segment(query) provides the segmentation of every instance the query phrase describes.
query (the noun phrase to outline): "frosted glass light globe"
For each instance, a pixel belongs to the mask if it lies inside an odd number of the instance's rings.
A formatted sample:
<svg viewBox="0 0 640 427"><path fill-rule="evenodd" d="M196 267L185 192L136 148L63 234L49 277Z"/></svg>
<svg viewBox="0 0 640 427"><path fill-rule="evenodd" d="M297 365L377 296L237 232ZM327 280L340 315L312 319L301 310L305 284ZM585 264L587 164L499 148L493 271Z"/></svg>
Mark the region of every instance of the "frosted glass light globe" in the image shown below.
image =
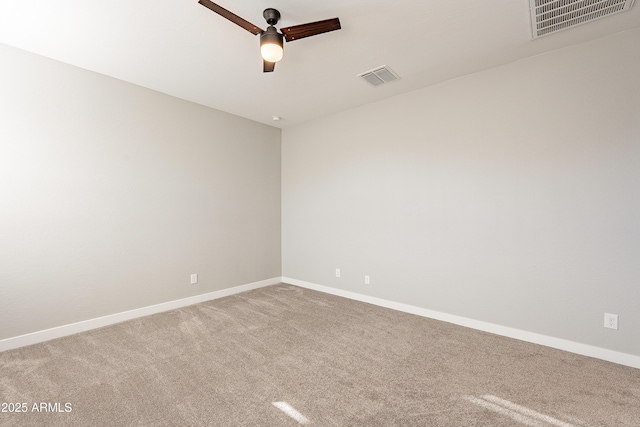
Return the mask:
<svg viewBox="0 0 640 427"><path fill-rule="evenodd" d="M280 61L283 57L283 48L277 44L271 43L266 43L261 46L261 55L265 61L272 62L274 63Z"/></svg>

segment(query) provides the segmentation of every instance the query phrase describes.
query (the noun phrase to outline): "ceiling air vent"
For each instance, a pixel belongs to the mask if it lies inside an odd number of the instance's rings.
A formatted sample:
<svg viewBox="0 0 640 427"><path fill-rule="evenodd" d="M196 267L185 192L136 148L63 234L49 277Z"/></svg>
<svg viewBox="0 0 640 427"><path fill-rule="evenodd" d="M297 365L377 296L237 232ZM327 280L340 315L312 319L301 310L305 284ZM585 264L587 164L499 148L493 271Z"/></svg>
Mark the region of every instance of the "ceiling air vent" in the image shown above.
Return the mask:
<svg viewBox="0 0 640 427"><path fill-rule="evenodd" d="M634 0L530 0L531 19L533 39L598 19L620 12L628 10L632 7Z"/></svg>
<svg viewBox="0 0 640 427"><path fill-rule="evenodd" d="M378 86L382 84L387 83L399 79L398 75L392 71L389 67L385 65L358 75L360 77L370 84L374 86Z"/></svg>

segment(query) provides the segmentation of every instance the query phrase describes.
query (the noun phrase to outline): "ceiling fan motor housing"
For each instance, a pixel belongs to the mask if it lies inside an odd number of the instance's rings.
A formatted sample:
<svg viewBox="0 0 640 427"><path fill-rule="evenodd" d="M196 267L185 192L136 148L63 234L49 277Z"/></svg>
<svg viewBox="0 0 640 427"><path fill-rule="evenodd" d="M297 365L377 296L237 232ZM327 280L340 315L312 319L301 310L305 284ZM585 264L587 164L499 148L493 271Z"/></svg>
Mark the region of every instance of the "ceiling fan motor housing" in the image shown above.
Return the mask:
<svg viewBox="0 0 640 427"><path fill-rule="evenodd" d="M279 11L275 9L271 8L266 8L263 13L263 16L266 20L268 24L272 26L277 24L277 23L281 17L281 15Z"/></svg>
<svg viewBox="0 0 640 427"><path fill-rule="evenodd" d="M270 25L260 36L261 44L272 43L277 44L281 46L283 45L283 35L277 31L277 30L274 26Z"/></svg>

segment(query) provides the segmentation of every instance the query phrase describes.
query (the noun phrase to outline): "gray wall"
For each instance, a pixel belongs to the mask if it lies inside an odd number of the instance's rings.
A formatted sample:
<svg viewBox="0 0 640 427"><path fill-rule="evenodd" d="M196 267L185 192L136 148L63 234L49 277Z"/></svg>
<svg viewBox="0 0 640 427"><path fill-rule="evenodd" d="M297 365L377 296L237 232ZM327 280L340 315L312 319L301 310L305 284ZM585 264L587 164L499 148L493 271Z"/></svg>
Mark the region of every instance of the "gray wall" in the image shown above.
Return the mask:
<svg viewBox="0 0 640 427"><path fill-rule="evenodd" d="M284 130L282 144L283 276L296 279L640 356L640 100L640 30L634 30L468 76ZM620 315L620 330L603 329L604 312ZM364 285L363 275L371 276L371 285ZM335 268L342 269L342 278L335 278Z"/></svg>
<svg viewBox="0 0 640 427"><path fill-rule="evenodd" d="M0 44L0 258L0 339L221 289L281 276L280 215L280 130L18 50ZM199 273L199 285L189 285L190 273Z"/></svg>

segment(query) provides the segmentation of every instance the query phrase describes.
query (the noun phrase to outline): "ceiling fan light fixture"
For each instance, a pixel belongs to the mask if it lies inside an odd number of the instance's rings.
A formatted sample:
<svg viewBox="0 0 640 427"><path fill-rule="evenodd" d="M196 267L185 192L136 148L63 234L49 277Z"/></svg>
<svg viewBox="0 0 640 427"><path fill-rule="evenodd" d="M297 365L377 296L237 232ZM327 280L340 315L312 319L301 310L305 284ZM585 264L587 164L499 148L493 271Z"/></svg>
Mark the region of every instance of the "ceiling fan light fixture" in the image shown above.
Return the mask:
<svg viewBox="0 0 640 427"><path fill-rule="evenodd" d="M260 35L260 42L261 56L265 61L274 63L280 61L283 57L283 36L278 32L274 26L270 25L265 32Z"/></svg>
<svg viewBox="0 0 640 427"><path fill-rule="evenodd" d="M279 32L275 27L282 16L278 10L269 7L263 11L263 15L268 25L266 31L217 4L210 0L199 0L198 3L224 18L255 35L260 35L260 45L261 55L263 59L263 72L266 73L274 72L275 64L283 58L283 44L284 40L289 42L341 29L339 18L334 18L281 28Z"/></svg>

